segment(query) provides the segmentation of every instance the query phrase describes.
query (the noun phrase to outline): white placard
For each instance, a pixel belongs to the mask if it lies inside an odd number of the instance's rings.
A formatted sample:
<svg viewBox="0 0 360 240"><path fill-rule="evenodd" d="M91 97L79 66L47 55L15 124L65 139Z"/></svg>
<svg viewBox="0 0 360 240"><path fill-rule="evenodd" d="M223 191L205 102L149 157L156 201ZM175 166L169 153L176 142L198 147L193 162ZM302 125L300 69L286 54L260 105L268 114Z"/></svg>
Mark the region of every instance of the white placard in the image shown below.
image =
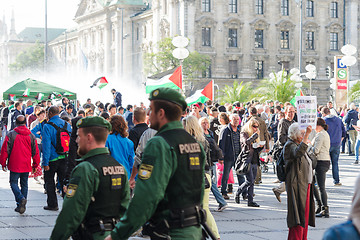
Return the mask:
<svg viewBox="0 0 360 240"><path fill-rule="evenodd" d="M306 129L308 125L312 126L312 130L316 128L317 118L317 100L316 96L296 96L297 118L299 125L300 129Z"/></svg>

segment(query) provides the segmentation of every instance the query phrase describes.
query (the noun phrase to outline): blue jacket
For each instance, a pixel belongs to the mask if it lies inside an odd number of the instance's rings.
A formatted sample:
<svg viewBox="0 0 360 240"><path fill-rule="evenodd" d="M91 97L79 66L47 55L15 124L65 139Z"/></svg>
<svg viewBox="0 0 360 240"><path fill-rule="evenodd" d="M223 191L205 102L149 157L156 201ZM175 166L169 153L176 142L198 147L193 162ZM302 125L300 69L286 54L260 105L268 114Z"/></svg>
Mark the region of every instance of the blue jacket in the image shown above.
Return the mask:
<svg viewBox="0 0 360 240"><path fill-rule="evenodd" d="M224 157L224 161L230 162L234 162L236 160L237 156L235 156L235 152L232 138L233 130L232 132L231 126L229 123L228 126L224 127L221 131L219 137L219 146L222 151ZM239 141L240 143L240 139L239 137Z"/></svg>
<svg viewBox="0 0 360 240"><path fill-rule="evenodd" d="M330 139L331 147L336 146L340 146L341 140L341 138L346 136L346 132L343 123L339 117L333 115L329 115L324 118L324 119L327 125L328 125L328 129L327 131L330 137Z"/></svg>
<svg viewBox="0 0 360 240"><path fill-rule="evenodd" d="M47 123L46 120L43 120L43 121L35 126L31 131L35 136L37 138L41 138L43 128L46 123ZM37 133L40 132L40 134Z"/></svg>
<svg viewBox="0 0 360 240"><path fill-rule="evenodd" d="M333 226L327 230L324 234L322 239L325 240L341 240L356 239L360 239L360 235L356 228L353 224L351 220L347 221L347 222Z"/></svg>
<svg viewBox="0 0 360 240"><path fill-rule="evenodd" d="M114 103L116 106L117 107L123 106L122 105L122 94L120 92L116 92L115 94Z"/></svg>
<svg viewBox="0 0 360 240"><path fill-rule="evenodd" d="M134 127L133 118L133 112L127 111L126 111L124 115L124 117L126 121L128 124L128 132Z"/></svg>
<svg viewBox="0 0 360 240"><path fill-rule="evenodd" d="M358 112L355 110L353 109L349 111L346 115L344 121L346 124L346 131L352 130L356 130L351 126L353 125L357 125L357 121L359 120L358 117Z"/></svg>
<svg viewBox="0 0 360 240"><path fill-rule="evenodd" d="M56 142L56 129L52 126L46 123L43 127L42 134L43 154L42 166L48 166L50 161L55 161L64 157L57 154L55 150ZM57 115L52 117L48 122L52 122L61 128L64 126L65 122L64 120L60 119L59 115ZM67 124L67 130L68 130L70 134L72 130L70 124Z"/></svg>
<svg viewBox="0 0 360 240"><path fill-rule="evenodd" d="M122 137L120 134L114 135L116 134L110 134L107 139L106 144L105 146L109 149L111 156L117 160L118 162L124 166L127 172L128 179L130 179L130 177L132 170L135 155L134 150L134 143L130 140L127 138Z"/></svg>

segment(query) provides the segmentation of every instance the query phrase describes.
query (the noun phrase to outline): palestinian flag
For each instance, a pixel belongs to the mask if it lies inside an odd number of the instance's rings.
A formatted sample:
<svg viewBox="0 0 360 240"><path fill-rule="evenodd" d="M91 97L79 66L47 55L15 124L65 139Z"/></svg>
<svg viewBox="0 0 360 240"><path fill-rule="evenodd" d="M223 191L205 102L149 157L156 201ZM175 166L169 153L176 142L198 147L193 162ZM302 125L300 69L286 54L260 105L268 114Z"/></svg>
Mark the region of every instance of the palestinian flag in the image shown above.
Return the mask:
<svg viewBox="0 0 360 240"><path fill-rule="evenodd" d="M37 97L35 98L38 100L42 100L44 96L44 94L42 93L38 93Z"/></svg>
<svg viewBox="0 0 360 240"><path fill-rule="evenodd" d="M298 89L295 95L291 101L289 102L294 106L295 106L296 100L296 98L295 100L296 96L304 96L301 90L302 89Z"/></svg>
<svg viewBox="0 0 360 240"><path fill-rule="evenodd" d="M177 86L181 89L182 89L182 66L179 66L169 78L170 82L171 81Z"/></svg>
<svg viewBox="0 0 360 240"><path fill-rule="evenodd" d="M29 97L30 93L30 89L27 88L22 95L24 97Z"/></svg>
<svg viewBox="0 0 360 240"><path fill-rule="evenodd" d="M198 90L191 96L187 98L186 99L187 105L189 106L195 103L200 102L205 103L208 99L209 101L209 98L205 96L203 96L205 95L201 92L205 90L203 89L199 89L201 90Z"/></svg>
<svg viewBox="0 0 360 240"><path fill-rule="evenodd" d="M178 89L180 88L176 85L170 80L169 79L171 75L169 74L158 80L148 79L147 78L146 85L146 93L149 93L158 88L162 87L174 89Z"/></svg>
<svg viewBox="0 0 360 240"><path fill-rule="evenodd" d="M66 92L62 95L67 96L73 96L73 94L74 93Z"/></svg>
<svg viewBox="0 0 360 240"><path fill-rule="evenodd" d="M53 92L54 96L57 97L62 97L61 93L57 92Z"/></svg>
<svg viewBox="0 0 360 240"><path fill-rule="evenodd" d="M214 101L214 80L211 80L205 87L201 93L206 97L210 99L212 101Z"/></svg>
<svg viewBox="0 0 360 240"><path fill-rule="evenodd" d="M14 101L15 99L15 94L9 94L9 100L10 100Z"/></svg>
<svg viewBox="0 0 360 240"><path fill-rule="evenodd" d="M93 86L98 86L99 89L101 89L105 87L108 83L108 82L105 77L99 77L99 79L98 77L90 87L91 88L95 87Z"/></svg>

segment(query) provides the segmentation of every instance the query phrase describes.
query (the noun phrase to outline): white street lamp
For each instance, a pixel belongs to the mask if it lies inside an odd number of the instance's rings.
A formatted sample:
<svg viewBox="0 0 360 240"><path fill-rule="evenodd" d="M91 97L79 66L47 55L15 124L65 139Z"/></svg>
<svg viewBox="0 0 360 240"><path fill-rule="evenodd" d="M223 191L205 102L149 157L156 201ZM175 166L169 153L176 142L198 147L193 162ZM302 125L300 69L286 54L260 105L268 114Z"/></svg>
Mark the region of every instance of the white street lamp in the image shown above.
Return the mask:
<svg viewBox="0 0 360 240"><path fill-rule="evenodd" d="M344 55L346 55L341 58L341 62L348 67L355 65L357 61L356 57L352 55L355 55L357 51L356 47L350 44L345 44L341 49L341 51ZM348 73L347 90L347 103L349 107L349 89L350 73L350 69L348 69Z"/></svg>

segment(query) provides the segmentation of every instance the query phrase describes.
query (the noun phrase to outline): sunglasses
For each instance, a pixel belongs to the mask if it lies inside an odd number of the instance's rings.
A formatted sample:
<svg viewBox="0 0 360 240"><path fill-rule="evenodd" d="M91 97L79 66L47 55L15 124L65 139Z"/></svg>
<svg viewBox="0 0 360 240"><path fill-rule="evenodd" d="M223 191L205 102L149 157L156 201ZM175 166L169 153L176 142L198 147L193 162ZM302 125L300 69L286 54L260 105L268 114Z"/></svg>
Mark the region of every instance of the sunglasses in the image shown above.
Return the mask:
<svg viewBox="0 0 360 240"><path fill-rule="evenodd" d="M253 128L259 128L259 126L257 125L252 125Z"/></svg>

